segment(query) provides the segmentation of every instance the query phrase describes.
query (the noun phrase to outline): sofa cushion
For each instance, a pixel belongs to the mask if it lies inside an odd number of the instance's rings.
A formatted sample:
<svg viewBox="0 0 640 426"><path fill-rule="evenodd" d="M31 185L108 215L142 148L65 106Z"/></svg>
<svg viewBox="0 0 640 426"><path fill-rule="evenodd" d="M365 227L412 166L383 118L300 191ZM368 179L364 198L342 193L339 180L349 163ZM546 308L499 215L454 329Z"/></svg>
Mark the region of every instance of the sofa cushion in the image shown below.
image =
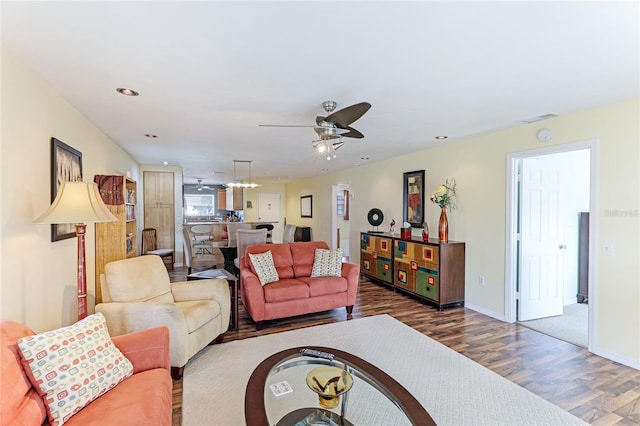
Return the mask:
<svg viewBox="0 0 640 426"><path fill-rule="evenodd" d="M0 384L0 395L2 399L0 406L0 425L41 425L47 417L44 401L39 396L21 365L19 350L16 341L22 337L35 334L32 330L19 323L4 319L0 319L0 359L1 363Z"/></svg>
<svg viewBox="0 0 640 426"><path fill-rule="evenodd" d="M315 251L317 248L324 249L330 249L326 242L322 241L313 241L311 242L295 242L289 244L293 261L293 265L295 277L310 277L315 257Z"/></svg>
<svg viewBox="0 0 640 426"><path fill-rule="evenodd" d="M308 285L310 297L313 297L331 294L342 293L347 291L348 285L346 278L342 277L322 277L314 278L307 277L299 279Z"/></svg>
<svg viewBox="0 0 640 426"><path fill-rule="evenodd" d="M113 343L109 335L104 315L97 313L66 327L36 335L28 336L18 339L17 343L21 353L23 366L32 383L46 403L49 420L52 425L62 425L81 409L114 387L123 380L133 374L133 366Z"/></svg>
<svg viewBox="0 0 640 426"><path fill-rule="evenodd" d="M220 306L218 302L214 300L198 300L194 301L175 302L183 313L186 321L188 333L191 333L195 331L219 315L220 315Z"/></svg>
<svg viewBox="0 0 640 426"><path fill-rule="evenodd" d="M315 256L312 271L310 277L327 277L329 276L340 277L342 269L342 258L343 252L341 248L333 250L319 249L315 249Z"/></svg>
<svg viewBox="0 0 640 426"><path fill-rule="evenodd" d="M172 405L171 395L172 389L172 380L166 369L158 368L138 373L122 381L114 391L108 392L72 417L66 426L85 425L98 426L129 425L171 425Z"/></svg>
<svg viewBox="0 0 640 426"><path fill-rule="evenodd" d="M269 283L274 282L279 280L279 276L274 264L271 251L265 251L267 252L254 254L250 253L249 256L251 261L252 269L258 277L262 286Z"/></svg>
<svg viewBox="0 0 640 426"><path fill-rule="evenodd" d="M310 296L309 286L304 282L300 280L292 278L287 279L282 279L277 282L269 284L263 287L265 302L270 303L284 302L291 300L296 300L309 298Z"/></svg>
<svg viewBox="0 0 640 426"><path fill-rule="evenodd" d="M252 245L247 248L245 253L260 253L268 251L271 251L274 263L280 279L285 278L294 278L293 261L289 244L283 243L285 244L258 244ZM251 267L254 274L257 272Z"/></svg>

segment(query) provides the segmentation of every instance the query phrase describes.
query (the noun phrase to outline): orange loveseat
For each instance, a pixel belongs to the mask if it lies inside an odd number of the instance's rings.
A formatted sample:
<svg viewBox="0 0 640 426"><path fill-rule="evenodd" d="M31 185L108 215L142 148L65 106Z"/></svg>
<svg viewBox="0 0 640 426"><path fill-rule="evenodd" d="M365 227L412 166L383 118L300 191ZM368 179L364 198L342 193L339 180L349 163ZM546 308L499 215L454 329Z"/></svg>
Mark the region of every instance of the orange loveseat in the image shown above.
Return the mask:
<svg viewBox="0 0 640 426"><path fill-rule="evenodd" d="M351 315L356 298L360 270L359 265L343 262L341 276L311 277L316 248L323 249L329 248L326 242L317 241L313 242L299 242L275 244L258 244L249 246L240 261L241 290L243 304L259 330L263 329L263 321L323 311L346 306L347 314ZM274 266L277 271L279 280L262 286L248 255L263 253L271 250Z"/></svg>
<svg viewBox="0 0 640 426"><path fill-rule="evenodd" d="M126 425L131 424L170 425L172 418L172 380L170 374L169 335L167 327L160 327L119 336L111 338L114 344L133 365L134 371L132 375L86 406L67 421L64 425ZM36 334L28 328L16 322L8 320L0 320L0 360L1 364L0 393L2 400L0 411L0 425L35 425L48 424L45 403L31 383L24 370L16 341L22 337Z"/></svg>

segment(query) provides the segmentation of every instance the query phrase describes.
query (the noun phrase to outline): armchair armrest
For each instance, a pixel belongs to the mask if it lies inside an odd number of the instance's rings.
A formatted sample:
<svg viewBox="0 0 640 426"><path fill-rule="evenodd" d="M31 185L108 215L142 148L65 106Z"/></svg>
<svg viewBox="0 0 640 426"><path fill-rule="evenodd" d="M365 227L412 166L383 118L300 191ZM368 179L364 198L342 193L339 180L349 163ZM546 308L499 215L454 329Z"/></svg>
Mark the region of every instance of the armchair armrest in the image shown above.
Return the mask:
<svg viewBox="0 0 640 426"><path fill-rule="evenodd" d="M170 360L169 331L167 327L158 327L154 328L112 337L114 344L133 365L135 374L139 372L157 368L162 368L170 370Z"/></svg>
<svg viewBox="0 0 640 426"><path fill-rule="evenodd" d="M246 307L254 321L261 321L264 319L265 303L263 288L257 276L251 272L251 270L245 267L241 269L241 291L242 295L241 299L243 304Z"/></svg>
<svg viewBox="0 0 640 426"><path fill-rule="evenodd" d="M171 366L182 367L188 360L188 351L189 345L187 323L183 313L179 306L172 302L112 302L97 304L94 311L100 312L105 316L110 335L115 336L156 327L166 326L169 330Z"/></svg>
<svg viewBox="0 0 640 426"><path fill-rule="evenodd" d="M229 300L230 296L229 285L227 279L210 279L190 281L176 282L171 284L171 291L176 302L180 302L198 300Z"/></svg>

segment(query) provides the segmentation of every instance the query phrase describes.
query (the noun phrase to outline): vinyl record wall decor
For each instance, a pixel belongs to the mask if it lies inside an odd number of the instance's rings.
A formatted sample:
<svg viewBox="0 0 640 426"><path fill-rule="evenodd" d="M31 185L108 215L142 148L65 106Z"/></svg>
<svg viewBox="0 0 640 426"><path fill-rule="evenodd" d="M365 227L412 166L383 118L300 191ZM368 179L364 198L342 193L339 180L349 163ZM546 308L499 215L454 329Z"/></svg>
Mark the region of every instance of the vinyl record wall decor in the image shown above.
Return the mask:
<svg viewBox="0 0 640 426"><path fill-rule="evenodd" d="M367 218L370 225L376 228L382 224L384 217L384 216L381 210L377 208L372 208L368 213L368 214ZM378 231L377 229L369 232L376 233L380 233L383 231Z"/></svg>

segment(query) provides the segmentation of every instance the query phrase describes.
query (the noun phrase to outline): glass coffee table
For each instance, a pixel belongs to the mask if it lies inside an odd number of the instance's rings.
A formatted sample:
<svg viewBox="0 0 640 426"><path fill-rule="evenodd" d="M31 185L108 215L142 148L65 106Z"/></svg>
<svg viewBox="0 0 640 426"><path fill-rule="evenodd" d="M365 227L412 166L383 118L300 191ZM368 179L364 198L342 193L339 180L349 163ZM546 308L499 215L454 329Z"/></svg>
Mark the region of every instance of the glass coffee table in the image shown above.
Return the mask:
<svg viewBox="0 0 640 426"><path fill-rule="evenodd" d="M397 381L370 363L347 352L325 347L299 347L285 350L275 354L263 361L253 372L247 385L245 396L245 416L247 425L253 426L272 425L282 426L291 425L350 425L373 424L398 425L435 425L434 421L421 404ZM323 377L317 367L333 366L335 373ZM320 357L302 354L304 349L321 352ZM328 394L344 392L350 386L349 390L330 401ZM325 396L319 395L318 386L325 388ZM330 354L326 358L321 354Z"/></svg>

